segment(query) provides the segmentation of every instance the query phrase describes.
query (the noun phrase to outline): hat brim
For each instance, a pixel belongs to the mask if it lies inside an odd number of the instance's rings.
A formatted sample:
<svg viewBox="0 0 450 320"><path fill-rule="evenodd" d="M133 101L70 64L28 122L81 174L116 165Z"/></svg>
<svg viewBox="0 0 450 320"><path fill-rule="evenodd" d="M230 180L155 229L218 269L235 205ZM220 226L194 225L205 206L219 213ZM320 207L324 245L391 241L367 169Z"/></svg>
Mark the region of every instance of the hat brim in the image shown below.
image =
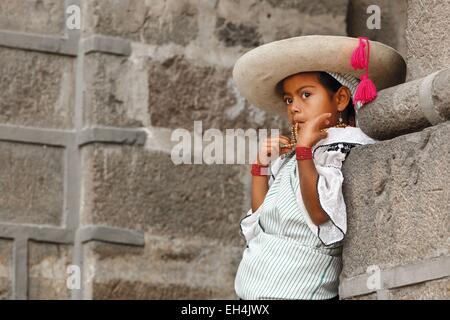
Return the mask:
<svg viewBox="0 0 450 320"><path fill-rule="evenodd" d="M358 45L358 38L339 36L311 35L289 38L268 43L255 48L242 55L236 62L233 69L233 78L240 92L249 102L262 109L275 114L286 113L286 106L276 88L279 82L289 76L300 72L317 71L329 71L352 75L359 78L364 70L354 70L350 63L352 52ZM378 91L404 82L406 77L406 62L398 51L382 43L370 40L369 78L373 81Z"/></svg>

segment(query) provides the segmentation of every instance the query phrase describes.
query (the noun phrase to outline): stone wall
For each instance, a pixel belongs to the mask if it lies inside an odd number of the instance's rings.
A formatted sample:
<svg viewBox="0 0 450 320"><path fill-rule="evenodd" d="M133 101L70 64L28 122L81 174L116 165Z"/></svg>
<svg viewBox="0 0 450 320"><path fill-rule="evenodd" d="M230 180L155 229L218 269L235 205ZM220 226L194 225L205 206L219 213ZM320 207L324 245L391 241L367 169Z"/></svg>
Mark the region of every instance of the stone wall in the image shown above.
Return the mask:
<svg viewBox="0 0 450 320"><path fill-rule="evenodd" d="M3 0L0 5L0 152L0 279L0 297L4 299L235 299L234 277L244 246L239 230L239 221L250 206L250 176L247 165L173 165L170 156L172 130L178 128L193 130L194 120L202 120L203 129L250 128L288 128L284 119L267 115L241 98L231 79L231 70L238 57L255 46L283 38L307 34L364 35L364 26L361 17L366 1L316 1L156 0L152 1L72 0ZM447 255L445 221L449 208L439 204L448 200L445 142L449 134L449 126L445 123L352 152L347 169L353 164L358 169L346 171L346 199L350 204L349 235L343 277L343 297L374 297L371 293L359 291L352 278L365 274L365 264L375 264L394 270L429 258L430 263ZM381 30L371 30L370 37L392 45L415 63L407 65L413 79L441 69L449 58L442 43L437 44L435 65L425 61L422 35L438 40L442 29L411 30L415 23L406 18L406 13L417 20L420 3L378 1L386 11ZM402 290L395 281L389 293L392 298L442 296L448 282L437 270L426 283L418 284L415 278ZM67 29L65 12L72 4L81 8L81 30ZM82 288L69 290L66 285L68 265L80 266ZM445 19L442 8L429 12L430 16ZM410 201L418 193L424 202L413 206ZM403 235L398 247L384 248ZM399 236L394 231L399 225L405 227ZM378 157L372 151L390 149ZM424 228L412 227L424 219ZM411 159L417 147L423 151ZM387 296L384 287L377 297ZM423 177L434 178L432 186ZM362 211L368 204L371 214ZM374 168L367 177L367 166ZM385 163L393 165L388 172ZM366 183L377 178L377 184ZM374 232L364 241L367 232Z"/></svg>
<svg viewBox="0 0 450 320"><path fill-rule="evenodd" d="M407 83L380 92L380 99L361 112L361 118L369 120L372 115L372 124L361 125L361 129L373 132L370 127L375 123L386 132L377 135L391 138L353 151L345 162L343 171L345 176L344 195L349 209L348 236L344 244L344 267L341 277L340 294L342 298L355 299L450 299L449 219L450 207L449 175L450 153L448 141L450 137L448 88L450 84L448 73L450 40L445 36L450 19L446 13L450 7L450 1L411 1L406 2L407 20L404 40L408 70ZM393 123L393 118L398 118L397 124L405 125L400 136L396 128L386 124ZM375 276L380 281L378 286L369 285ZM392 115L391 109L402 111L400 115ZM423 119L420 125L414 120ZM442 70L439 77L434 74ZM429 84L429 91L423 84Z"/></svg>

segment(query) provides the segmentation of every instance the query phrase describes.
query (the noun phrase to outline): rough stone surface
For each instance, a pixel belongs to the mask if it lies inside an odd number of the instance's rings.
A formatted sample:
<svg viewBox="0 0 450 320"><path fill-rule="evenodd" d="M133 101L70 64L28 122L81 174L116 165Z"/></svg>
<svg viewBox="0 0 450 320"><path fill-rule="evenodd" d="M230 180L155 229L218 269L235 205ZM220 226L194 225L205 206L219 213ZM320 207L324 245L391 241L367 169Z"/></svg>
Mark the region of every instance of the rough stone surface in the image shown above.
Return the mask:
<svg viewBox="0 0 450 320"><path fill-rule="evenodd" d="M140 127L148 125L147 101L148 97L147 74L145 61L138 61L126 58L107 54L96 53L85 56L85 66L84 77L86 82L85 86L91 89L86 91L86 102L84 116L85 123L91 125L101 125L121 127Z"/></svg>
<svg viewBox="0 0 450 320"><path fill-rule="evenodd" d="M216 21L216 28L215 32L219 40L223 42L225 46L230 47L240 45L244 47L249 48L255 47L261 44L261 36L255 28L241 24L237 25L231 22L226 22L223 17L218 17Z"/></svg>
<svg viewBox="0 0 450 320"><path fill-rule="evenodd" d="M155 233L151 227L146 233L145 248L140 248L94 242L89 243L85 248L85 260L91 269L85 271L88 279L85 283L88 298L97 299L237 299L234 290L234 277L242 252L242 247L225 246L214 240L204 238L196 234L185 238L181 238Z"/></svg>
<svg viewBox="0 0 450 320"><path fill-rule="evenodd" d="M450 277L441 279L432 281L424 282L417 284L412 285L398 288L390 290L390 298L396 300L444 300L450 300Z"/></svg>
<svg viewBox="0 0 450 320"><path fill-rule="evenodd" d="M368 146L357 147L351 151L343 166L344 180L343 190L348 212L348 228L343 251L344 265L342 276L346 278L365 273L368 266L377 265L382 269L448 254L448 218L450 199L448 184L450 177L448 173L450 147L448 143L450 136L450 123L446 122L419 132L402 136Z"/></svg>
<svg viewBox="0 0 450 320"><path fill-rule="evenodd" d="M442 119L450 119L450 104L449 106L450 98L450 90L447 89L450 87L450 72L439 72L435 77L433 81L432 97L435 109Z"/></svg>
<svg viewBox="0 0 450 320"><path fill-rule="evenodd" d="M235 46L249 49L268 42L290 37L312 34L325 34L346 35L346 26L347 0L333 1L279 1L240 1L231 0L227 1L219 1L217 5L217 15L214 34L224 47Z"/></svg>
<svg viewBox="0 0 450 320"><path fill-rule="evenodd" d="M194 120L203 120L203 127L228 128L281 128L288 129L286 122L278 117L270 116L251 105L240 96L231 80L231 68L237 58L246 50L263 43L287 37L311 34L334 34L345 35L347 6L348 1L297 1L288 5L274 1L207 1L199 3L194 1L171 1L164 2L156 1L139 2L91 1L85 4L85 35L95 33L125 37L137 42L158 46L158 51L151 46L144 57L131 57L132 62L124 60L110 64L100 62L120 59L94 56L87 61L94 69L86 68L94 85L92 110L86 111L92 122L135 126L140 122L133 118L127 118L134 111L136 103L126 98L137 92L139 103L147 93L151 125L172 128L176 127L191 128ZM141 76L140 70L125 71L136 61L149 70L148 81L148 93L141 89L148 80ZM171 45L186 46L183 50ZM128 122L122 119L125 111ZM125 87L119 85L125 82L129 84ZM147 115L140 114L141 119Z"/></svg>
<svg viewBox="0 0 450 320"><path fill-rule="evenodd" d="M193 129L194 121L202 121L203 129L214 128L222 129L227 128L288 128L287 122L279 116L269 116L248 104L245 100L241 98L231 79L231 70L208 66L196 66L181 56L174 56L161 63L152 63L149 69L149 109L152 126Z"/></svg>
<svg viewBox="0 0 450 320"><path fill-rule="evenodd" d="M40 299L70 299L70 291L67 287L66 281L68 276L67 269L72 260L72 251L71 246L36 242L30 241L28 245L29 253L28 252L29 266L28 289L28 298L33 300Z"/></svg>
<svg viewBox="0 0 450 320"><path fill-rule="evenodd" d="M12 292L13 267L13 252L12 254L13 246L13 241L5 239L0 239L0 300L13 299Z"/></svg>
<svg viewBox="0 0 450 320"><path fill-rule="evenodd" d="M142 41L157 45L162 45L169 42L173 42L183 46L196 37L198 30L198 25L197 18L198 10L193 1L156 1L142 1L126 0L122 1L106 0L84 1L84 12L86 12L84 32L87 34L96 33L108 35L125 37L135 41Z"/></svg>
<svg viewBox="0 0 450 320"><path fill-rule="evenodd" d="M0 168L0 190L2 190L2 195L0 198L0 222L43 224L59 225L62 219L63 205L63 149L59 148L37 145L8 142L0 141L0 162L2 165Z"/></svg>
<svg viewBox="0 0 450 320"><path fill-rule="evenodd" d="M17 31L43 34L62 35L64 34L65 22L64 1L58 0L2 0L0 3L0 30Z"/></svg>
<svg viewBox="0 0 450 320"><path fill-rule="evenodd" d="M347 29L349 35L354 37L361 36L366 36L371 40L381 42L396 49L405 57L406 53L405 32L407 20L407 0L394 1L386 0L350 0L348 12L348 22ZM380 29L369 29L367 25L367 21L374 13L367 13L367 8L371 5L377 5L380 9Z"/></svg>
<svg viewBox="0 0 450 320"><path fill-rule="evenodd" d="M424 78L417 79L397 86L386 89L380 92L375 100L360 110L358 116L359 126L366 134L375 139L383 140L410 133L420 131L427 127L435 123L427 118L423 108L429 108L421 101L420 94L422 87L429 81L433 81L428 92L425 91L421 94L431 96L431 112L435 114L437 118L443 121L450 118L450 94L447 89L450 85L450 69L437 73L432 80Z"/></svg>
<svg viewBox="0 0 450 320"><path fill-rule="evenodd" d="M450 4L448 0L442 1L438 0L420 1L408 1L407 10L407 14L408 18L406 32L407 56L407 62L409 74L407 81L425 76L433 72L446 68L450 65L450 56L449 52L450 44L450 38L445 35L448 29L450 22L450 18L448 11Z"/></svg>
<svg viewBox="0 0 450 320"><path fill-rule="evenodd" d="M82 221L87 224L92 223L104 224L112 226L143 230L150 226L163 234L182 237L201 236L219 240L228 244L242 244L239 234L239 226L237 222L244 212L248 211L242 191L244 184L242 177L244 170L247 174L247 166L237 165L193 165L186 164L174 165L169 155L156 152L150 152L134 147L115 147L95 145L83 148L83 160L86 166L84 171L85 191L84 198L85 203L82 214Z"/></svg>
<svg viewBox="0 0 450 320"><path fill-rule="evenodd" d="M251 105L240 96L231 78L231 70L227 68L200 65L181 56L176 55L165 59L161 62L139 54L128 58L105 54L96 53L87 55L84 75L86 86L91 89L86 92L86 102L84 115L85 123L91 125L102 125L122 127L139 127L151 125L159 127L180 128L192 129L195 121L202 121L203 128L280 128L286 132L290 131L286 120L279 116L270 115Z"/></svg>
<svg viewBox="0 0 450 320"><path fill-rule="evenodd" d="M349 2L345 0L335 1L336 2L328 1L317 1L313 2L302 0L282 1L284 0L265 0L265 2L269 3L272 7L282 9L288 9L298 11L298 13L309 14L307 15L314 16L328 14L336 16L340 14L345 13L345 9Z"/></svg>
<svg viewBox="0 0 450 320"><path fill-rule="evenodd" d="M375 139L383 140L422 130L430 125L429 121L424 117L424 114L419 104L419 87L423 80L419 79L383 90L378 96L376 100L364 107L358 114L359 125L366 134Z"/></svg>
<svg viewBox="0 0 450 320"><path fill-rule="evenodd" d="M193 0L147 1L134 1L130 0L118 1L95 0L84 3L84 12L87 13L84 20L84 34L98 33L108 35L126 37L135 41L139 41L155 45L165 45L170 43L185 46L192 42L196 42L213 48L217 40L225 47L234 46L240 46L244 48L250 48L263 43L288 37L310 34L346 34L346 26L345 22L347 10L348 0L331 1L327 0L313 2L304 0L292 2L276 1L238 1L234 0L220 1L208 1L198 2ZM215 29L216 41L207 32Z"/></svg>
<svg viewBox="0 0 450 320"><path fill-rule="evenodd" d="M1 94L0 105L0 122L10 124L29 126L53 128L72 128L73 124L74 92L74 60L71 58L55 55L11 49L0 47L0 90Z"/></svg>

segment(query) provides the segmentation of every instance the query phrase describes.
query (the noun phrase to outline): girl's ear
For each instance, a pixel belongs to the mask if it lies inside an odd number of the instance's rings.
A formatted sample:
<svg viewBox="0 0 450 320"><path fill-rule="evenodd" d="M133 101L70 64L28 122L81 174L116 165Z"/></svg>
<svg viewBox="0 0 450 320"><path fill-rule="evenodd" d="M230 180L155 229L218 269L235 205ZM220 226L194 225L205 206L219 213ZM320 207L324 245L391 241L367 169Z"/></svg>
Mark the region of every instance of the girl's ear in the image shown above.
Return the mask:
<svg viewBox="0 0 450 320"><path fill-rule="evenodd" d="M349 103L351 98L351 94L350 89L344 86L341 86L335 94L336 103L337 107L337 110L341 112L345 110L345 109Z"/></svg>

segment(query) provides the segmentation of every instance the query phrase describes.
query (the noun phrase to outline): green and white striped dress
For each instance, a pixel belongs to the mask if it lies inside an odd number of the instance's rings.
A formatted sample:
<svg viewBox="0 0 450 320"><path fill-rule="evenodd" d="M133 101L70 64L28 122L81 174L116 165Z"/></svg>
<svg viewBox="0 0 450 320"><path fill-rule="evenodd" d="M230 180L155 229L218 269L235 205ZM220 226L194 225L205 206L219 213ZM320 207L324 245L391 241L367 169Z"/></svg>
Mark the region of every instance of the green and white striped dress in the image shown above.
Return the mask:
<svg viewBox="0 0 450 320"><path fill-rule="evenodd" d="M353 146L376 142L363 133L359 128L349 127L345 128L329 128L327 137L313 146L313 158L319 176L317 186L321 206L331 219L319 226L313 224L301 198L297 161L294 153L280 156L270 167L272 175L269 180L270 186L263 203L254 213L250 210L241 221L241 230L247 242L235 279L235 289L237 296L245 300L262 299L329 299L338 295L339 278L342 268L342 241L346 232L346 210L342 192L343 177L340 168L346 156Z"/></svg>

